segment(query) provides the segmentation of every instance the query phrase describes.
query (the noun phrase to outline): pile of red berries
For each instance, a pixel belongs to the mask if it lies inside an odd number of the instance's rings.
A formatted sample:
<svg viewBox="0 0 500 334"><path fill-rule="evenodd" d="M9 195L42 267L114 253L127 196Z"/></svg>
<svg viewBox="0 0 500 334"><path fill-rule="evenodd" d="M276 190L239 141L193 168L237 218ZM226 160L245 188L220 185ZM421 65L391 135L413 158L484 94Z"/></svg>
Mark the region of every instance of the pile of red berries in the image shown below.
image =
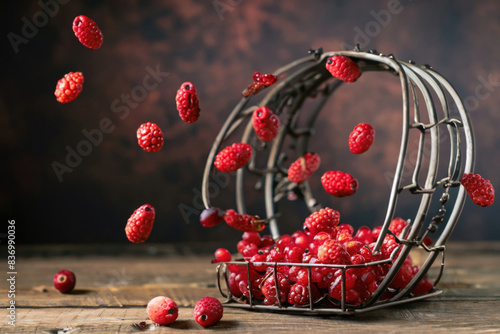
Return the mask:
<svg viewBox="0 0 500 334"><path fill-rule="evenodd" d="M330 208L325 208L310 215L304 222L304 229L289 235L284 235L275 241L268 235L260 236L259 232L245 232L237 245L237 249L242 258L241 265L235 261L229 264L228 287L232 295L237 298L247 298L251 295L254 302L260 301L265 305L309 305L311 297L313 303L340 303L342 296L342 271L345 270L345 301L352 305L360 305L372 295L384 279L392 265L391 259L395 258L400 250L400 245L391 233L386 236L379 252L374 255L373 251L375 242L382 227L371 229L365 226L359 228L355 234L352 225L340 223L340 213ZM390 284L382 299L388 299L406 286L417 273L419 269L408 256ZM395 236L403 236L408 223L400 218L395 218L391 223L389 229ZM413 295L427 294L433 287L433 282L424 277L412 291ZM223 252L219 249L216 254L216 261L228 261L227 252ZM309 291L309 280L311 280L311 291ZM376 261L383 261L376 264L370 264ZM288 263L278 265L274 263Z"/></svg>

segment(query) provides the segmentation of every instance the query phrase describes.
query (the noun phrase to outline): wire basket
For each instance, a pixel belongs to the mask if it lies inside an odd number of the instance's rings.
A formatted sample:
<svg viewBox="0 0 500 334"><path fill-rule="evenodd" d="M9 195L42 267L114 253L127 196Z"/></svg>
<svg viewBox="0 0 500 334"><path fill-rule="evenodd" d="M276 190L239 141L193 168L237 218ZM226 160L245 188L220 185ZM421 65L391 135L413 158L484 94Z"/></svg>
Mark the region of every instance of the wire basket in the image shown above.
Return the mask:
<svg viewBox="0 0 500 334"><path fill-rule="evenodd" d="M273 73L280 78L277 83L258 95L264 95L258 103L251 104L252 98L246 97L242 98L227 119L214 142L206 163L203 180L202 195L205 207L210 208L209 180L214 171L214 160L223 143L239 129L243 131L241 142L252 144L255 149L251 160L245 168L236 171L235 186L237 212L246 213L244 179L246 173L252 173L262 178L261 188L264 192L265 208L270 232L275 241L280 235L278 225L279 215L277 202L286 201L290 193L298 194L312 213L322 207L315 198L307 181L300 184L291 183L282 165L285 158L284 148L286 136L293 137L294 149L299 157L309 151L308 145L318 115L327 101L343 82L330 74L324 67L328 58L337 55L349 57L357 63L363 73L368 71L389 72L399 77L402 91L402 125L400 149L384 220L373 253L379 252L384 239L390 232L389 225L394 216L399 196L410 193L416 204L420 200L415 216L401 235L395 237L399 245L388 259L357 265L320 265L336 269L340 280L341 298L333 299L325 295L314 298L311 283L311 274L319 264L273 262L251 263L247 261L233 261L219 264L217 268L217 285L222 295L227 299L225 306L296 313L325 314L353 314L413 301L437 295L442 291L435 288L443 273L445 246L460 216L465 200L466 190L459 186L461 174L473 172L475 153L473 135L468 115L460 98L449 82L429 66L396 60L393 55L386 55L373 50L365 52L359 50L327 52L320 49L310 51L310 55L280 68ZM235 297L228 288L229 266L245 266L248 273L248 281L251 286L250 265L266 265L274 268L276 290L279 295L278 273L283 267L298 266L308 271L309 301L300 307L291 305L278 299L277 305L264 305L250 288L247 296ZM351 305L346 299L346 273L349 269L390 265L386 275L376 290L361 305ZM280 116L282 122L276 138L268 144L262 145L253 131L251 118L254 110L261 106L267 106ZM392 281L412 249L423 249L427 254L419 271L404 288L392 292L387 296ZM411 293L440 255L441 261L433 289L425 295L415 296ZM403 183L403 169L408 167L407 155L410 145L409 135L416 133L419 139L414 149L417 153L410 182ZM433 233L437 236L432 245L428 246L423 243L424 238ZM309 99L315 100L315 108L304 110L303 104ZM265 168L258 168L255 163L257 156L267 162ZM305 124L299 124L297 115L306 112ZM450 158L446 168L439 168L439 160ZM432 203L439 208L435 214L428 214ZM447 139L443 140L443 131Z"/></svg>

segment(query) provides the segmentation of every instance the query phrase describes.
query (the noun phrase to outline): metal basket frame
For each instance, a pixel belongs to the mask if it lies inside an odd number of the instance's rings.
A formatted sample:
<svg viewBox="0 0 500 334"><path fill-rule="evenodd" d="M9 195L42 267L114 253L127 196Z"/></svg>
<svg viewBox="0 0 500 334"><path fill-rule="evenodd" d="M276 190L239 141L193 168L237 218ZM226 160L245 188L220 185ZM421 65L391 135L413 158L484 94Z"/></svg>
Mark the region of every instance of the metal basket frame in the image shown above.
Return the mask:
<svg viewBox="0 0 500 334"><path fill-rule="evenodd" d="M384 280L370 298L360 306L352 307L345 303L345 286L339 307L330 309L316 309L311 301L309 309L278 306L257 305L250 294L249 300L242 304L232 302L237 301L230 295L222 292L221 279L227 268L227 264L221 264L218 268L218 285L222 294L228 297L229 305L270 310L294 309L312 313L357 313L432 296L441 291L437 290L424 296L412 297L411 292L432 266L438 255L442 254L441 269L435 284L439 281L443 271L445 245L455 227L464 205L466 194L464 187L458 187L456 194L448 190L460 185L459 179L463 173L473 172L475 156L473 133L467 112L458 94L448 81L428 65L419 66L412 62L397 61L393 55L386 55L373 50L365 52L359 50L327 52L318 49L307 56L278 69L274 74L280 78L276 84L267 89L265 96L256 105L248 106L251 97L243 97L230 114L216 138L207 159L203 177L202 196L205 208L211 207L208 184L210 176L214 173L214 159L223 144L240 126L247 122L240 142L259 143L252 128L251 116L254 110L261 106L267 106L280 116L282 123L277 136L268 146L262 146L252 157L246 168L239 169L236 173L236 203L238 212L246 213L244 182L245 171L262 176L266 212L271 234L275 240L279 237L277 203L293 190L301 196L312 213L321 207L313 196L307 180L299 185L291 183L286 177L286 169L281 165L286 156L281 153L285 137L292 136L296 141L296 149L298 156L308 152L308 144L317 116L331 95L344 82L331 76L325 67L326 60L334 55L347 56L357 62L362 72L373 71L389 72L399 77L402 91L403 113L401 143L386 213L374 252L379 251L394 215L399 194L406 191L421 198L416 216L412 219L404 235L398 236L399 256L392 255L389 260L392 265ZM379 301L380 297L386 290L413 247L423 248L429 253L418 273L407 286L388 301ZM408 148L410 131L419 131L418 153L410 184L401 185ZM446 175L438 175L441 127L446 127L450 142L450 158ZM317 103L313 110L308 112L306 127L298 127L297 116L306 98L317 98ZM424 157L425 136L430 136L429 162L424 184L418 183ZM439 199L441 207L436 215L428 217L431 200L439 188L443 191ZM431 247L425 246L422 241L426 235L438 231L438 225L443 227L440 235ZM255 154L267 154L267 167L258 169L255 165ZM306 264L276 263L262 263L269 265L295 265L307 267L310 275L311 268ZM344 281L346 269L358 267L354 265L340 266L330 265L341 269ZM421 108L427 110L428 124L422 122ZM249 262L230 262L236 264L249 266ZM445 208L451 204L453 198L454 202L450 212ZM365 266L378 264L370 263Z"/></svg>

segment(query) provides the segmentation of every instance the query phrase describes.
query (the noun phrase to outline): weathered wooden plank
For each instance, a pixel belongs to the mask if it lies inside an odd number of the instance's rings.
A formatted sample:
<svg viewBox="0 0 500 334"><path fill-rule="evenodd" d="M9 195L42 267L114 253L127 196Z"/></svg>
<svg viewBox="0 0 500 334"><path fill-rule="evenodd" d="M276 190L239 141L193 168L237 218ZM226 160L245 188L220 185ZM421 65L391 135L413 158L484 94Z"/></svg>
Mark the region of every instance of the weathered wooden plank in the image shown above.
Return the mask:
<svg viewBox="0 0 500 334"><path fill-rule="evenodd" d="M276 333L326 332L357 333L366 331L391 333L412 332L470 333L493 332L500 330L500 313L492 310L500 310L500 301L484 302L478 303L472 308L470 302L452 302L427 301L414 303L403 307L395 307L374 312L352 316L309 316L259 312L225 308L225 314L222 321L212 329L231 333L257 332ZM147 319L145 307L128 308L45 308L19 309L16 330L1 323L0 330L4 333L55 333L59 330L67 329L66 333L135 333L140 331L136 325L145 320L148 329L154 328L151 321ZM206 331L193 320L191 308L181 308L179 318L173 325L156 327L154 333L191 332Z"/></svg>
<svg viewBox="0 0 500 334"><path fill-rule="evenodd" d="M179 320L171 326L155 328L155 332L161 333L203 331L192 319L192 308L195 302L206 295L219 296L215 286L215 266L210 263L211 255L206 252L196 255L187 248L174 252L161 251L150 255L132 256L128 254L105 254L98 256L83 247L77 249L77 255L57 253L57 248L51 249L49 253L56 256L33 256L40 253L33 249L32 255L18 258L16 288L17 324L15 331L6 321L0 323L0 332L30 333L37 332L54 333L68 327L73 328L68 332L95 333L117 332L130 333L141 331L135 324L147 320L145 306L150 299L158 295L166 295L175 299L181 308ZM352 316L307 316L260 312L226 308L224 320L214 328L230 332L329 332L333 330L347 333L364 331L387 332L490 332L500 331L500 243L451 243L446 254L446 268L439 288L445 290L443 294L427 300ZM67 268L77 273L77 288L73 294L61 294L52 287L52 277L60 268ZM0 300L5 300L7 295L6 285L0 285ZM413 257L416 264L424 258L425 253L416 252ZM431 277L437 275L440 267L437 263L430 273Z"/></svg>

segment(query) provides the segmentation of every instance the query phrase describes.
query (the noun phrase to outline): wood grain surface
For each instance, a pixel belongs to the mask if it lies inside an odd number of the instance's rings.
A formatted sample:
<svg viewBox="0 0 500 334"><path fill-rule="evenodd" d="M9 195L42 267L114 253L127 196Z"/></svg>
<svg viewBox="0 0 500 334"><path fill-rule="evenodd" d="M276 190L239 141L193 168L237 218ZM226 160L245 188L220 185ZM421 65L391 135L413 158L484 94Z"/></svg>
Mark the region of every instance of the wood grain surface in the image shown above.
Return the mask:
<svg viewBox="0 0 500 334"><path fill-rule="evenodd" d="M17 260L16 301L16 327L9 326L5 316L0 324L1 333L133 333L147 331L158 333L188 333L207 330L198 325L192 317L193 307L197 300L205 296L221 297L215 286L215 266L210 263L211 255L206 251L193 247L174 250L170 247L154 245L156 251L133 254L108 247L97 249L93 246L65 246L63 253L59 247L47 248L30 247L23 250ZM451 243L446 253L445 275L438 287L444 291L441 295L424 300L351 316L314 316L244 310L226 307L222 321L208 330L241 333L329 332L356 333L363 331L392 333L407 332L429 332L486 333L500 332L500 242L484 243ZM169 326L156 326L147 318L145 306L150 299L159 295L166 295L176 300L180 308L179 320ZM77 276L77 287L71 294L61 294L52 287L53 274L63 267L75 272ZM0 292L0 299L5 313L8 290L3 282ZM419 253L413 255L414 261L419 261ZM437 268L433 268L431 274L437 273Z"/></svg>

